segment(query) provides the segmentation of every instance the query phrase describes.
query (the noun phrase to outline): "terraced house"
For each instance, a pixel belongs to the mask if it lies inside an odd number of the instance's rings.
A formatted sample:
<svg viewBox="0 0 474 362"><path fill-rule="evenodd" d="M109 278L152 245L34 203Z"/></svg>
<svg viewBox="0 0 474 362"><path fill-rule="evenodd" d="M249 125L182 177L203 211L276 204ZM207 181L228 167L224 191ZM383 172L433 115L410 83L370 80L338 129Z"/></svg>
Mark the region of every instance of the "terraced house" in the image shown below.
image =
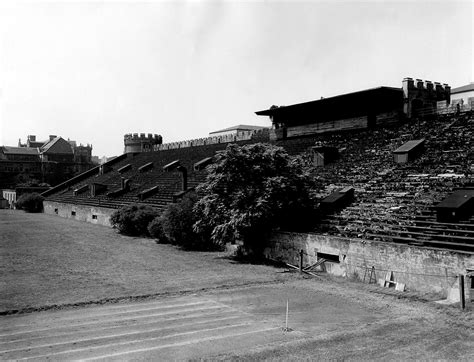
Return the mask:
<svg viewBox="0 0 474 362"><path fill-rule="evenodd" d="M24 145L19 139L18 146L0 146L0 189L13 188L20 184L33 180L40 183L46 183L51 185L55 185L89 169L93 166L91 159L92 145L77 145L76 141L66 140L61 137L54 135L50 135L48 140L44 141L37 141L35 135L29 135Z"/></svg>

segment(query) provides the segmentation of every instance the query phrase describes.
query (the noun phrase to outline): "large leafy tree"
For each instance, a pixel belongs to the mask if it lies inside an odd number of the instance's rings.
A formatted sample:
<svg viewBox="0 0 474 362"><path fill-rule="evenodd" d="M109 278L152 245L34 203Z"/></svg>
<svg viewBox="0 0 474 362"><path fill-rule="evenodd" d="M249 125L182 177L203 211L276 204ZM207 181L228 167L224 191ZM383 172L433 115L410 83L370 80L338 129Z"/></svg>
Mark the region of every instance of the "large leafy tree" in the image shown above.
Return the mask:
<svg viewBox="0 0 474 362"><path fill-rule="evenodd" d="M263 250L269 232L275 228L298 229L307 225L311 219L314 204L311 192L313 185L309 167L302 157L291 157L283 148L267 144L258 143L242 146L232 144L216 155L214 163L208 167L207 180L196 189L200 197L194 208L198 219L194 226L196 231L210 235L213 242L220 245L230 242L242 241L246 251L257 255Z"/></svg>

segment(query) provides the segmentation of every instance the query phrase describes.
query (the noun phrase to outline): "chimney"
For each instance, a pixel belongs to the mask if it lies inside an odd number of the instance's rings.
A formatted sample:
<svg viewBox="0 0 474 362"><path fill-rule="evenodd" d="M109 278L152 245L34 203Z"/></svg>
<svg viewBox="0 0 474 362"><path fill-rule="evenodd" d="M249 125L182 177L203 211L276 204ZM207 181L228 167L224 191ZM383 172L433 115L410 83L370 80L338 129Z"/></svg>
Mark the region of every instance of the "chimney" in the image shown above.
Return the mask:
<svg viewBox="0 0 474 362"><path fill-rule="evenodd" d="M36 136L34 135L28 135L28 140L32 142L35 142L36 140Z"/></svg>
<svg viewBox="0 0 474 362"><path fill-rule="evenodd" d="M51 141L58 136L54 135L49 135L49 140Z"/></svg>
<svg viewBox="0 0 474 362"><path fill-rule="evenodd" d="M432 92L434 90L434 86L432 82L427 80L426 83L426 87L428 91Z"/></svg>
<svg viewBox="0 0 474 362"><path fill-rule="evenodd" d="M404 78L402 84L402 88L404 93L404 97L408 99L409 91L410 90L414 88L414 82L412 78Z"/></svg>

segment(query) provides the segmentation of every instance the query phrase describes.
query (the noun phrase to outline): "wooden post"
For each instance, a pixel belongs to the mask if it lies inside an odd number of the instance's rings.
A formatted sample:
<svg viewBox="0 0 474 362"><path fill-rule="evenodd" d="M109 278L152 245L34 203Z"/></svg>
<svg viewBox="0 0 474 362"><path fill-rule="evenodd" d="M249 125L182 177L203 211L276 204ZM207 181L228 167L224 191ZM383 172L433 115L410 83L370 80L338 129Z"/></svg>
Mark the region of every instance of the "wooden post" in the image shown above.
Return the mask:
<svg viewBox="0 0 474 362"><path fill-rule="evenodd" d="M301 248L300 253L300 257L299 270L301 274L303 271L303 251Z"/></svg>
<svg viewBox="0 0 474 362"><path fill-rule="evenodd" d="M459 277L459 284L460 302L460 307L463 311L465 308L465 301L464 282L464 276L460 274Z"/></svg>

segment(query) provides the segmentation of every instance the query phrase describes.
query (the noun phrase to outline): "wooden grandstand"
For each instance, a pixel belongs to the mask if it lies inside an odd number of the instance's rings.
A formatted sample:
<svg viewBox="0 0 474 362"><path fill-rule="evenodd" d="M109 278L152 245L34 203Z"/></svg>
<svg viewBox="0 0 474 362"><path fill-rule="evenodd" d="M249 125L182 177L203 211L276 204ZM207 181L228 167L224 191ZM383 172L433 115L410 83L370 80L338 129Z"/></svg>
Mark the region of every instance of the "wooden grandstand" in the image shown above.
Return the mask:
<svg viewBox="0 0 474 362"><path fill-rule="evenodd" d="M331 146L339 150L340 158L325 166L314 168L314 176L321 187L318 196L322 199L338 189L351 186L355 191L355 200L350 206L322 216L318 226L313 232L358 239L393 242L432 248L439 248L474 254L474 216L455 223L437 222L435 206L455 190L474 188L474 122L471 111L458 115L446 114L401 124L379 128L323 134L272 141L274 145L282 146L292 155L310 153L315 145ZM194 166L203 160L206 165L218 151L227 147L228 143L217 143L190 147L123 155L101 166L88 171L44 193L47 201L79 205L85 205L116 209L128 204L138 202L163 210L183 190L182 173L176 170L166 171L162 167L176 161L187 170L187 188L192 189L206 178L205 168ZM421 138L425 140L425 151L414 160L404 164L394 162L393 151L408 141ZM242 145L265 141L270 142L269 138L259 135L258 139L235 142ZM91 195L90 184L104 185L98 193ZM128 179L126 190L122 185Z"/></svg>

